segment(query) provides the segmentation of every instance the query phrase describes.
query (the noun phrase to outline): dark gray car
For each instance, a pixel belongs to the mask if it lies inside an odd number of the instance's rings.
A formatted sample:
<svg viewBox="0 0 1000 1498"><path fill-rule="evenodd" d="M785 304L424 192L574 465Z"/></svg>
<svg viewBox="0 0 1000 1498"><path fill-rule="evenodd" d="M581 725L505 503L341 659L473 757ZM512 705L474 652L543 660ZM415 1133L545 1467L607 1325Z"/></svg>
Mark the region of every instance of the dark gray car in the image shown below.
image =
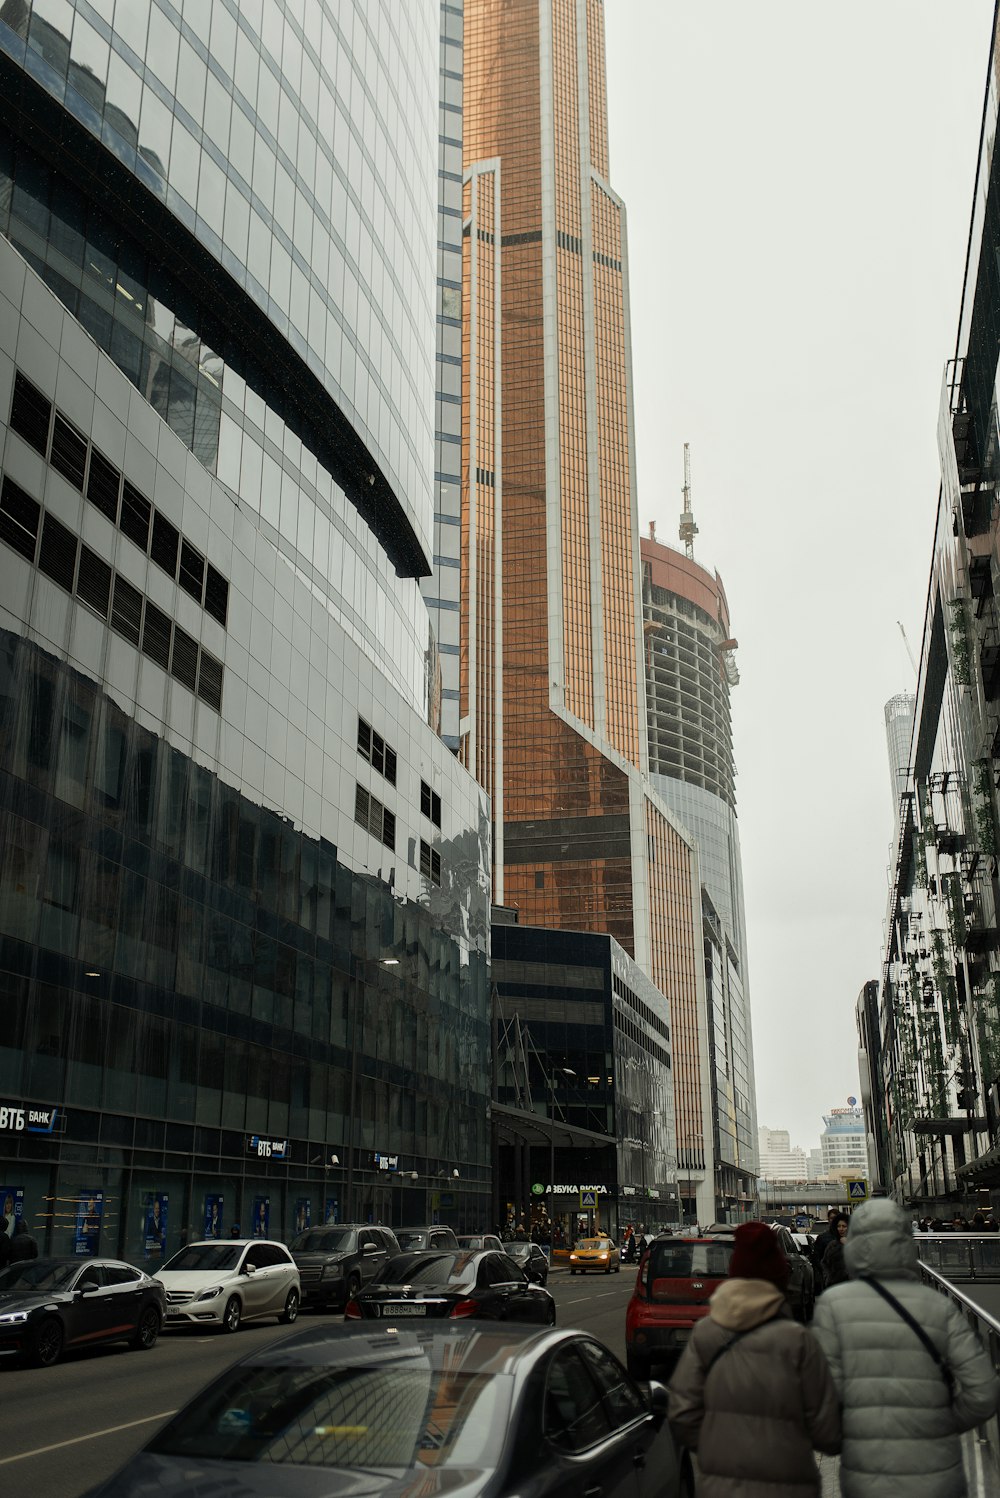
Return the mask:
<svg viewBox="0 0 1000 1498"><path fill-rule="evenodd" d="M289 1249L299 1271L303 1304L335 1309L341 1309L401 1249L391 1229L369 1224L337 1224L306 1229L292 1240Z"/></svg>
<svg viewBox="0 0 1000 1498"><path fill-rule="evenodd" d="M413 1227L400 1227L395 1230L401 1252L418 1252L432 1250L456 1249L460 1247L459 1241L452 1228L442 1225L429 1225Z"/></svg>

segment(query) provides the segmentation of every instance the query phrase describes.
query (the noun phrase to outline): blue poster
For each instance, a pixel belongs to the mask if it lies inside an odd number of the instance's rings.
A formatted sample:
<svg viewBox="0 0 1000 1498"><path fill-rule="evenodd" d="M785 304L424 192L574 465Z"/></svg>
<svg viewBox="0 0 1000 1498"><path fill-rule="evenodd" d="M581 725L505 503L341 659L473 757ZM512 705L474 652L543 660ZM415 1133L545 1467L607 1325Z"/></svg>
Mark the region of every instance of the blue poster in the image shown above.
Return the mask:
<svg viewBox="0 0 1000 1498"><path fill-rule="evenodd" d="M104 1198L102 1189L80 1191L75 1217L74 1254L81 1256L93 1256L98 1254Z"/></svg>
<svg viewBox="0 0 1000 1498"><path fill-rule="evenodd" d="M12 1236L15 1223L23 1218L24 1192L23 1187L0 1186L0 1218L8 1219L8 1231Z"/></svg>
<svg viewBox="0 0 1000 1498"><path fill-rule="evenodd" d="M295 1225L295 1232L299 1233L311 1227L311 1199L299 1198L296 1202Z"/></svg>
<svg viewBox="0 0 1000 1498"><path fill-rule="evenodd" d="M147 1195L145 1207L145 1216L143 1240L144 1244L144 1258L149 1259L161 1259L165 1257L168 1211L168 1196L164 1193Z"/></svg>
<svg viewBox="0 0 1000 1498"><path fill-rule="evenodd" d="M327 1198L325 1203L324 1224L329 1225L339 1223L340 1218L339 1209L339 1198Z"/></svg>
<svg viewBox="0 0 1000 1498"><path fill-rule="evenodd" d="M253 1205L252 1238L265 1239L269 1237L269 1222L270 1202L269 1197L255 1197Z"/></svg>
<svg viewBox="0 0 1000 1498"><path fill-rule="evenodd" d="M219 1239L222 1235L224 1204L224 1197L220 1195L206 1195L204 1199L204 1214L203 1235L204 1239Z"/></svg>

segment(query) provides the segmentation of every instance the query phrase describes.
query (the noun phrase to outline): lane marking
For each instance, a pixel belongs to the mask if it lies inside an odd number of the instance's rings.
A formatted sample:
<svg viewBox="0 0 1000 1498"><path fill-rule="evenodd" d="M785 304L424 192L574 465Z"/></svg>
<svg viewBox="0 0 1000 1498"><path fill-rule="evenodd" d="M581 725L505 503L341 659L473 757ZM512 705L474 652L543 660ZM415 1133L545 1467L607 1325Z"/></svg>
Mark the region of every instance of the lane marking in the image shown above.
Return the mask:
<svg viewBox="0 0 1000 1498"><path fill-rule="evenodd" d="M80 1436L0 1459L0 1466L9 1464L41 1455L76 1444L130 1429L146 1423L162 1420L176 1413L175 1409Z"/></svg>

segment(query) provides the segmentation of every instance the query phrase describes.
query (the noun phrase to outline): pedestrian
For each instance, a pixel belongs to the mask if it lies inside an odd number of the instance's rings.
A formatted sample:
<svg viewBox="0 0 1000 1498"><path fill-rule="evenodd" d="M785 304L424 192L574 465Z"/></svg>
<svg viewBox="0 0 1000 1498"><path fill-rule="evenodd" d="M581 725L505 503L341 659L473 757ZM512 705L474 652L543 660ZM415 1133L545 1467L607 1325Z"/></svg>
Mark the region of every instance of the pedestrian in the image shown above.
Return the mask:
<svg viewBox="0 0 1000 1498"><path fill-rule="evenodd" d="M809 1330L794 1320L785 1292L791 1270L775 1233L762 1222L747 1222L736 1228L729 1275L711 1295L708 1315L697 1322L669 1385L669 1417L674 1436L697 1453L699 1475L698 1498L820 1498L821 1484L813 1449L833 1454L840 1450L840 1416L836 1392L827 1363Z"/></svg>
<svg viewBox="0 0 1000 1498"><path fill-rule="evenodd" d="M0 1270L4 1269L8 1264L10 1256L11 1241L7 1231L9 1223L6 1215L0 1218Z"/></svg>
<svg viewBox="0 0 1000 1498"><path fill-rule="evenodd" d="M833 1221L832 1225L836 1235L829 1243L823 1255L821 1270L824 1290L846 1281L847 1273L844 1261L844 1244L849 1231L850 1221L846 1214L840 1213Z"/></svg>
<svg viewBox="0 0 1000 1498"><path fill-rule="evenodd" d="M21 1218L15 1222L7 1259L11 1263L34 1259L38 1257L38 1243L30 1233L26 1222Z"/></svg>
<svg viewBox="0 0 1000 1498"><path fill-rule="evenodd" d="M834 1225L838 1216L842 1215L839 1208L831 1207L827 1210L827 1225L816 1237L813 1242L810 1256L814 1271L814 1277L817 1287L817 1294L822 1287L822 1263L825 1252L836 1236Z"/></svg>
<svg viewBox="0 0 1000 1498"><path fill-rule="evenodd" d="M240 1226L239 1222L234 1222L231 1227L231 1231L230 1235L231 1239L238 1239L241 1237Z"/></svg>
<svg viewBox="0 0 1000 1498"><path fill-rule="evenodd" d="M812 1328L829 1362L843 1410L843 1441L840 1476L842 1498L965 1498L966 1488L959 1435L993 1416L1000 1400L1000 1384L989 1358L957 1308L943 1295L920 1282L917 1248L901 1207L887 1199L874 1199L856 1209L844 1250L848 1281L829 1290L817 1307Z"/></svg>

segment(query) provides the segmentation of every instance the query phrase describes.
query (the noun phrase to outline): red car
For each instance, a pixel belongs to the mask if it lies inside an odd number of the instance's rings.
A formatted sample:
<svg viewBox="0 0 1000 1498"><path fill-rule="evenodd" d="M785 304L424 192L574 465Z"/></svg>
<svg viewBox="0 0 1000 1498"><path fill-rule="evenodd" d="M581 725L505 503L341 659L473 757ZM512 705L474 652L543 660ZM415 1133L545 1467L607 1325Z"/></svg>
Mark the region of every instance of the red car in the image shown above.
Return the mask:
<svg viewBox="0 0 1000 1498"><path fill-rule="evenodd" d="M709 1312L708 1300L728 1271L734 1245L732 1236L713 1236L666 1236L654 1239L640 1261L635 1287L626 1312L626 1346L628 1371L637 1379L648 1379L653 1362L677 1360L696 1322Z"/></svg>

